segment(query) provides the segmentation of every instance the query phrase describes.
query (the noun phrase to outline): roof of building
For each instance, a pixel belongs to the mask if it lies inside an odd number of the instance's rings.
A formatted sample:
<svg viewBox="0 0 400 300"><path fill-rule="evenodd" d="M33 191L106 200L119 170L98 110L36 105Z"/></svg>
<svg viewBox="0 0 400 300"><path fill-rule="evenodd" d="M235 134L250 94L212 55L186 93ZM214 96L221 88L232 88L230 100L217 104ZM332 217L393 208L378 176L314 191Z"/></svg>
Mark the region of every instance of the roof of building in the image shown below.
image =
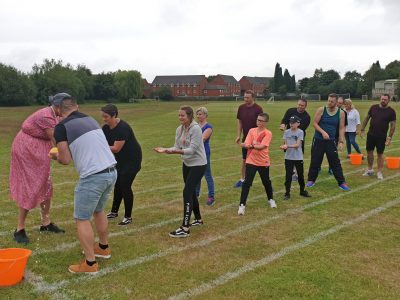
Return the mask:
<svg viewBox="0 0 400 300"><path fill-rule="evenodd" d="M233 76L229 75L218 74L217 76L221 76L226 83L238 84L238 82Z"/></svg>
<svg viewBox="0 0 400 300"><path fill-rule="evenodd" d="M226 90L226 86L224 85L220 85L206 84L205 89L208 90Z"/></svg>
<svg viewBox="0 0 400 300"><path fill-rule="evenodd" d="M201 81L206 79L205 75L174 75L168 76L170 75L166 76L156 76L153 81L152 84L180 84L199 84Z"/></svg>
<svg viewBox="0 0 400 300"><path fill-rule="evenodd" d="M375 82L398 82L400 79L387 79L385 80L381 80Z"/></svg>
<svg viewBox="0 0 400 300"><path fill-rule="evenodd" d="M272 81L273 77L257 77L243 76L242 79L244 78L248 79L250 83L255 84L268 84L271 79Z"/></svg>

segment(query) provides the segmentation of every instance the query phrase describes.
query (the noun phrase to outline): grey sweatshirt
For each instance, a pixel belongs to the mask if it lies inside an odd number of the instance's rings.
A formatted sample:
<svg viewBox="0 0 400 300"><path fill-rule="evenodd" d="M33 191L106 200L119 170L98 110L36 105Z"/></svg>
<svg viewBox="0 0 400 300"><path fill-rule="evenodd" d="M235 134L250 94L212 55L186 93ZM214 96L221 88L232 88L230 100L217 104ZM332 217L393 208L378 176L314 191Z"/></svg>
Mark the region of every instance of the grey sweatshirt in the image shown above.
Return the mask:
<svg viewBox="0 0 400 300"><path fill-rule="evenodd" d="M201 128L197 122L193 121L187 129L182 125L177 128L176 131L175 146L169 149L178 149L183 150L184 154L181 157L185 165L189 167L206 165L207 161L203 141Z"/></svg>

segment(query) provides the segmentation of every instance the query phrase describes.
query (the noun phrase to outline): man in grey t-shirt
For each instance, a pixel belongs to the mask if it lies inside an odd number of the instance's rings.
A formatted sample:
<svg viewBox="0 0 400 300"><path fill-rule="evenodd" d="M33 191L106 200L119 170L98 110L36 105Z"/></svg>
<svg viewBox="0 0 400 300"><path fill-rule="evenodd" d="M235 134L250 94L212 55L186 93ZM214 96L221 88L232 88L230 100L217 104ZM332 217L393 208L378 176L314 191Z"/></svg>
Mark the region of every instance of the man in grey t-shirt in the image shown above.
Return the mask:
<svg viewBox="0 0 400 300"><path fill-rule="evenodd" d="M279 146L282 150L286 150L285 155L285 169L286 173L285 184L286 194L285 192L284 200L290 200L290 193L292 178L293 168L295 167L297 171L298 177L298 181L300 188L300 195L304 197L310 197L307 191L305 191L304 171L303 160L303 154L301 146L304 138L304 134L303 130L299 129L300 122L300 118L294 115L289 119L290 128L285 131L283 137L283 145Z"/></svg>

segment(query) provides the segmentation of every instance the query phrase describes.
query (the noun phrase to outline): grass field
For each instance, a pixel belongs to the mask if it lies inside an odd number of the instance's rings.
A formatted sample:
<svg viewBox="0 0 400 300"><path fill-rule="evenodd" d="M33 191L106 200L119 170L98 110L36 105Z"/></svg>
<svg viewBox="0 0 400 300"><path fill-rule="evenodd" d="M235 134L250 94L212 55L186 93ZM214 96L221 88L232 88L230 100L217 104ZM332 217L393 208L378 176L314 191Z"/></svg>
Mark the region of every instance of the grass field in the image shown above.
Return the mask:
<svg viewBox="0 0 400 300"><path fill-rule="evenodd" d="M40 214L36 208L28 217L26 230L32 242L27 247L34 251L27 264L26 280L14 287L0 288L0 299L187 299L400 299L400 170L384 170L385 179L379 182L375 177L367 178L360 176L366 164L352 167L341 152L342 164L347 181L352 190L348 192L340 191L333 177L328 175L326 159L316 185L310 190L312 198L301 198L298 194L298 185L294 183L291 201L283 201L284 181L284 155L279 149L282 134L278 129L280 120L287 108L294 106L295 102L260 103L270 115L269 127L273 133L271 152L271 173L274 195L278 208L274 210L268 206L261 182L257 176L250 193L245 216L237 217L240 190L232 187L239 178L240 149L235 143L237 102L191 103L196 107L204 104L209 110L209 122L215 127L211 142L212 156L212 169L216 187L216 204L212 207L206 207L206 183L202 187L201 204L204 226L192 229L190 238L173 240L167 233L177 228L182 218L182 187L181 162L179 157L155 154L151 149L156 146L172 146L175 130L178 125L177 110L182 103L145 102L119 105L120 117L130 123L143 149L143 166L134 183L135 200L133 213L134 223L125 227L116 226L119 219L109 222L110 239L113 255L110 260L99 260L101 271L97 276L79 276L68 273L67 266L83 258L76 236L73 218L73 190L77 176L73 166L62 166L52 162L54 189L52 220L67 231L62 235L39 234ZM1 163L0 186L0 248L20 246L13 242L12 235L16 225L17 208L9 198L8 179L11 143L22 121L38 107L0 108L0 155ZM400 157L400 130L399 128L385 154ZM81 105L80 110L100 120L99 105ZM310 145L313 131L310 127L306 141L305 168L307 173L310 156ZM363 120L372 102L355 102ZM311 115L325 102L311 102L308 109ZM358 138L359 145L365 150L365 140ZM400 106L392 104L400 117Z"/></svg>

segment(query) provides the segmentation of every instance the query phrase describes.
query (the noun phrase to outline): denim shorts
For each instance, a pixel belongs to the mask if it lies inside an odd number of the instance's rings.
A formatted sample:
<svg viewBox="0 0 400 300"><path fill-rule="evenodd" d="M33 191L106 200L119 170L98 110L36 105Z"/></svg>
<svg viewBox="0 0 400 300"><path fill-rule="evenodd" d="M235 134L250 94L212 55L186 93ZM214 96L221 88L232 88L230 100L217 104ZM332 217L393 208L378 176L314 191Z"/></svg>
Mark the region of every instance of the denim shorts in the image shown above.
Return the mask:
<svg viewBox="0 0 400 300"><path fill-rule="evenodd" d="M84 178L81 178L75 188L74 195L74 218L81 220L90 220L94 212L98 212L103 211L107 200L115 184L117 176L117 171L115 170L110 172L90 175Z"/></svg>

